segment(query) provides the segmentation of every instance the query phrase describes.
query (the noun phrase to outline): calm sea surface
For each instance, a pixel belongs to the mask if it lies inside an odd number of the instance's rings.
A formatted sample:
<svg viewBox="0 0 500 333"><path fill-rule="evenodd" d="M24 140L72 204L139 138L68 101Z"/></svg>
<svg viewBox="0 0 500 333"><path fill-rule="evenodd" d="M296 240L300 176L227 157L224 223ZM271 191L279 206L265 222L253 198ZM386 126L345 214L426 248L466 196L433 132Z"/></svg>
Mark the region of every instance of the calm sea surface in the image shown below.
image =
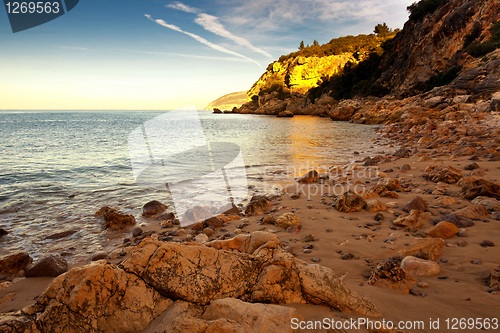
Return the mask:
<svg viewBox="0 0 500 333"><path fill-rule="evenodd" d="M102 228L102 221L93 215L103 205L113 206L135 216L139 224L152 223L140 217L142 206L150 200L159 200L168 204L168 197L164 191L139 186L135 183L129 155L128 139L131 132L145 122L165 113L159 112L103 111L97 112L40 112L28 111L12 112L2 111L0 115L0 226L10 232L0 239L0 256L18 251L26 251L35 258L45 253L69 252L68 261L75 262L101 250L107 250L121 243L125 232L107 231ZM285 119L258 115L215 115L208 111L199 111L201 125L208 142L226 142L235 143L241 148L251 194L255 191L266 191L270 184L282 184L290 182L298 175L293 171L304 170L316 165L326 166L349 162L353 157L353 151L373 151L371 140L377 137L373 126L333 122L326 118L303 116ZM72 236L57 240L44 239L49 235L71 229L79 230ZM185 192L185 199L189 200L190 193Z"/></svg>

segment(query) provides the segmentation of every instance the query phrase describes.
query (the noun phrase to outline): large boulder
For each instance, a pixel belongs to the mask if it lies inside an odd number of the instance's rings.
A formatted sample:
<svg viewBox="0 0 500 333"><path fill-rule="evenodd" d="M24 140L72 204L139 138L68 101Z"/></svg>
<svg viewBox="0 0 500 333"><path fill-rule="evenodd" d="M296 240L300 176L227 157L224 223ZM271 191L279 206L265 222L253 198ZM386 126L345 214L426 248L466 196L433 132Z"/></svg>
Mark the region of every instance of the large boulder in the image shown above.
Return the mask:
<svg viewBox="0 0 500 333"><path fill-rule="evenodd" d="M16 254L5 256L0 259L0 274L7 275L14 274L25 269L32 261L32 259L27 252L21 252Z"/></svg>
<svg viewBox="0 0 500 333"><path fill-rule="evenodd" d="M262 214L272 207L272 202L269 200L264 196L253 196L250 201L245 210L245 215L248 216L258 215Z"/></svg>
<svg viewBox="0 0 500 333"><path fill-rule="evenodd" d="M377 185L383 186L389 191L393 191L397 190L401 188L401 185L398 179L394 178L386 177L388 178L383 178L378 181Z"/></svg>
<svg viewBox="0 0 500 333"><path fill-rule="evenodd" d="M52 254L45 257L35 262L27 267L25 273L26 277L55 277L67 271L68 267L66 260L60 256Z"/></svg>
<svg viewBox="0 0 500 333"><path fill-rule="evenodd" d="M359 211L365 207L366 203L365 199L353 192L349 190L335 199L333 203L334 207L340 212L344 212L346 213Z"/></svg>
<svg viewBox="0 0 500 333"><path fill-rule="evenodd" d="M120 212L113 208L107 206L103 206L98 212L96 212L94 216L103 216L104 220L104 228L122 228L126 226L137 224L134 216Z"/></svg>
<svg viewBox="0 0 500 333"><path fill-rule="evenodd" d="M421 176L435 183L440 182L451 184L458 182L462 177L462 173L458 170L451 166L439 166L436 165L427 167L424 171L426 173Z"/></svg>
<svg viewBox="0 0 500 333"><path fill-rule="evenodd" d="M472 200L478 196L491 197L498 199L500 199L500 185L484 179L476 179L472 177L464 177L458 185L462 187L459 194L468 200Z"/></svg>
<svg viewBox="0 0 500 333"><path fill-rule="evenodd" d="M325 304L339 310L348 310L359 314L374 315L379 313L370 302L361 298L343 284L339 278L335 276L331 270L317 265L308 265L297 259L274 242L270 241L260 246L251 254L240 252L242 242L235 243L234 251L220 250L207 246L196 244L185 245L174 243L165 243L145 238L136 249L121 265L124 270L141 277L163 295L201 305L210 304L213 300L231 297L253 302L281 304L312 302L316 304Z"/></svg>
<svg viewBox="0 0 500 333"><path fill-rule="evenodd" d="M410 290L407 283L415 283L416 281L411 277L393 260L387 260L377 264L372 270L368 283L369 284L384 288L393 289L406 294L409 294Z"/></svg>
<svg viewBox="0 0 500 333"><path fill-rule="evenodd" d="M490 276L490 287L495 289L500 290L500 266L498 266L491 271Z"/></svg>
<svg viewBox="0 0 500 333"><path fill-rule="evenodd" d="M139 277L101 260L82 267L74 268L67 273L56 278L38 299L28 312L38 312L37 323L43 333L54 332L132 332L145 329L151 321L164 311L173 302L148 285Z"/></svg>
<svg viewBox="0 0 500 333"><path fill-rule="evenodd" d="M154 200L147 203L143 206L143 215L149 217L156 215L163 212L164 211L169 207L167 206L158 201Z"/></svg>
<svg viewBox="0 0 500 333"><path fill-rule="evenodd" d="M255 304L244 302L240 300L232 298L214 300L204 311L202 307L186 302L178 301L174 303L151 324L143 333L159 333L182 332L198 333L215 332L230 333L243 332L247 333L272 332L293 332L290 323L293 318L301 318L296 309L279 305L265 304Z"/></svg>
<svg viewBox="0 0 500 333"><path fill-rule="evenodd" d="M277 218L275 222L275 225L281 228L286 229L291 226L293 226L300 225L300 221L299 217L295 214L290 212L282 215Z"/></svg>

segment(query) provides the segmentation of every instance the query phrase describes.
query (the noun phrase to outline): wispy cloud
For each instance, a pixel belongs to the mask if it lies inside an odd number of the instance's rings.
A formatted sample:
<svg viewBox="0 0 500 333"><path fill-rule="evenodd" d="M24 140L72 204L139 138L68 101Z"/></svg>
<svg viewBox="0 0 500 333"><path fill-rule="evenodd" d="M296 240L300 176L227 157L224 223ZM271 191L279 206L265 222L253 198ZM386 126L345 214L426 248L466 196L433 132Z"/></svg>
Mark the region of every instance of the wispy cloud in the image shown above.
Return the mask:
<svg viewBox="0 0 500 333"><path fill-rule="evenodd" d="M61 48L75 50L86 51L90 51L90 49L83 47L67 46L58 46Z"/></svg>
<svg viewBox="0 0 500 333"><path fill-rule="evenodd" d="M256 64L261 67L262 67L258 62L254 60L239 53L232 51L221 46L210 42L202 37L198 35L185 31L178 27L174 25L166 23L164 20L158 19L153 19L150 14L145 14L146 17L152 21L160 25L170 29L187 35L191 37L201 43L205 45L218 51L237 56L247 60L247 61L252 62Z"/></svg>
<svg viewBox="0 0 500 333"><path fill-rule="evenodd" d="M147 54L152 55L162 55L160 56L168 55L177 56L185 58L205 59L210 60L219 60L235 62L248 62L248 60L240 57L223 57L211 56L199 55L179 53L172 52L152 51L135 50L129 49L119 49L119 51L135 53Z"/></svg>
<svg viewBox="0 0 500 333"><path fill-rule="evenodd" d="M201 26L206 30L222 37L228 38L237 44L248 48L255 52L259 53L269 58L273 58L273 56L264 50L257 47L253 45L247 40L241 37L235 35L228 31L219 21L218 17L201 12L199 9L192 7L186 5L180 2L175 2L166 6L166 7L190 13L194 13L198 15L194 22Z"/></svg>

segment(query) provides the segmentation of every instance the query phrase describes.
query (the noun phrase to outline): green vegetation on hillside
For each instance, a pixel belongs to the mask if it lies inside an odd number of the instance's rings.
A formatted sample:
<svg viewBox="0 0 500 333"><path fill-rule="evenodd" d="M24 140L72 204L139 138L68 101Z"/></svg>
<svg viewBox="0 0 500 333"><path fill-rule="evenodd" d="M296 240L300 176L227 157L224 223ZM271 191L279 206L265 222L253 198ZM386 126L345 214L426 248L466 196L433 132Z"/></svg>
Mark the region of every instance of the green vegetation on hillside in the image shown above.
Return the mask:
<svg viewBox="0 0 500 333"><path fill-rule="evenodd" d="M302 41L299 46L298 51L286 55L282 55L277 62L284 62L289 59L299 57L313 57L311 56L324 57L334 55L339 55L343 53L350 53L357 54L365 52L369 52L375 49L383 42L395 36L395 32L391 32L380 37L374 34L353 36L347 36L334 39L327 43L321 45L315 40L311 46L304 46L304 42ZM272 70L273 64L272 62L267 68L268 71Z"/></svg>
<svg viewBox="0 0 500 333"><path fill-rule="evenodd" d="M406 8L410 14L409 20L418 21L424 18L428 14L434 13L436 10L445 5L450 1L448 0L422 0L418 2L415 2L411 5Z"/></svg>
<svg viewBox="0 0 500 333"><path fill-rule="evenodd" d="M500 22L494 22L493 26L489 29L492 35L491 38L484 42L476 42L470 43L472 39L473 40L477 38L479 34L475 29L470 35L466 36L466 40L464 44L464 48L466 48L468 53L472 56L477 58L485 55L491 52L500 47ZM466 45L469 43L470 45Z"/></svg>

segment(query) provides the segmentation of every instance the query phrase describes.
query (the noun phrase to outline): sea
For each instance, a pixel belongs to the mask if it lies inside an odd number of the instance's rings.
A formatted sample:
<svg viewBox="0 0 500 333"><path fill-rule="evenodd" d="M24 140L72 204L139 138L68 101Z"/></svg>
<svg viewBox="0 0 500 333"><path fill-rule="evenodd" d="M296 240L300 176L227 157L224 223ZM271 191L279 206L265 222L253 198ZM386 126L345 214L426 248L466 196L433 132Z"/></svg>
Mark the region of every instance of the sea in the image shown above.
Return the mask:
<svg viewBox="0 0 500 333"><path fill-rule="evenodd" d="M158 200L172 207L172 197L163 186L148 186L138 181L137 160L131 138L133 133L146 133L148 125L169 115L169 111L0 111L0 227L10 233L0 238L0 256L26 251L35 259L50 253L63 253L67 261L73 263L87 260L93 253L110 250L120 245L131 230L108 230L103 228L102 218L93 216L103 206L114 207L135 217L139 226L159 222L142 217L142 206L152 200ZM378 126L335 122L327 118L308 116L296 116L292 118L277 118L273 116L229 114L214 114L210 111L197 111L196 122L201 128L201 136L208 143L225 143L236 149L240 158L234 168L244 169L248 191L246 200L255 194L272 192L291 182L297 177L313 168L352 163L356 157L354 151L368 154L384 148L373 144L379 137L375 130ZM176 172L189 174L193 170L206 168L207 161L195 159L177 159ZM177 197L187 205L197 191L206 190L196 186L185 186ZM195 131L192 118L188 121L179 120L170 132L189 133ZM197 142L173 141L162 145L168 151L183 151ZM68 230L77 230L72 235L58 239L50 239L51 235Z"/></svg>

